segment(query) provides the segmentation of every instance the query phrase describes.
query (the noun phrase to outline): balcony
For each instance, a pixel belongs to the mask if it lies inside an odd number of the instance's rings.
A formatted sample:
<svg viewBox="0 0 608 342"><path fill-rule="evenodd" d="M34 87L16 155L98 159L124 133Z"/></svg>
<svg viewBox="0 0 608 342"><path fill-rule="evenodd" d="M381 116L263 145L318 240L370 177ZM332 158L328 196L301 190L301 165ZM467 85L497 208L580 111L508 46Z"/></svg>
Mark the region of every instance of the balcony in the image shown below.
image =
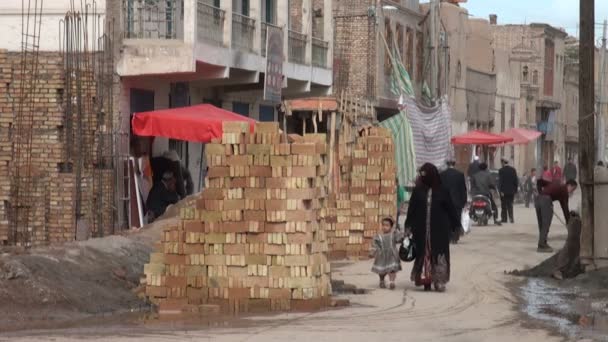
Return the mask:
<svg viewBox="0 0 608 342"><path fill-rule="evenodd" d="M316 38L312 38L312 62L313 66L324 68L328 67L327 59L329 48L329 42Z"/></svg>
<svg viewBox="0 0 608 342"><path fill-rule="evenodd" d="M224 28L226 15L224 10L210 5L200 0L198 0L197 13L197 40L207 41L222 47L224 40Z"/></svg>
<svg viewBox="0 0 608 342"><path fill-rule="evenodd" d="M255 24L255 20L251 18L237 13L232 13L232 48L240 50L250 52L254 52L254 42Z"/></svg>
<svg viewBox="0 0 608 342"><path fill-rule="evenodd" d="M288 43L288 53L289 61L298 64L305 64L306 60L307 35L303 34L295 31L289 30Z"/></svg>
<svg viewBox="0 0 608 342"><path fill-rule="evenodd" d="M183 25L184 15L183 0L168 1L140 0L123 0L123 5L125 24L124 37L128 39L164 39L168 40L177 39L183 39Z"/></svg>

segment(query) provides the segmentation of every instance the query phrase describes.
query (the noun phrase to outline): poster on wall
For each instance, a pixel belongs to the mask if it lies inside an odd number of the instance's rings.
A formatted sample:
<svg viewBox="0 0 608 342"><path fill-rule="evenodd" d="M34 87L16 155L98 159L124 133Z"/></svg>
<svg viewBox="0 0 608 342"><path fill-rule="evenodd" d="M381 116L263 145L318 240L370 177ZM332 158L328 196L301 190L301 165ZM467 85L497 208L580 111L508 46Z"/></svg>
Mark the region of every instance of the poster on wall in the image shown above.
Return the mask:
<svg viewBox="0 0 608 342"><path fill-rule="evenodd" d="M277 104L281 103L283 80L283 31L281 28L275 27L269 25L267 28L266 50L267 54L266 69L264 85L264 100L273 104Z"/></svg>

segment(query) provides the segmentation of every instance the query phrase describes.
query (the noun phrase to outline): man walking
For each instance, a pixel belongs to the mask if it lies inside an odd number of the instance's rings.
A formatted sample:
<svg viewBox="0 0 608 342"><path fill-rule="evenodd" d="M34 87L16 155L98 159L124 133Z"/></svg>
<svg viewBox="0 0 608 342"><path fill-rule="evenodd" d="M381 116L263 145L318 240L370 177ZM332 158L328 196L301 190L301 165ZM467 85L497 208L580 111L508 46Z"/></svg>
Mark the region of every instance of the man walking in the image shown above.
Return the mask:
<svg viewBox="0 0 608 342"><path fill-rule="evenodd" d="M479 166L479 171L472 178L471 184L472 194L475 195L482 195L487 197L490 201L493 213L495 224L500 226L502 224L498 219L498 212L497 207L492 195L491 190L497 190L496 185L493 179L491 174L488 170L488 165L485 163L481 163Z"/></svg>
<svg viewBox="0 0 608 342"><path fill-rule="evenodd" d="M547 244L548 235L553 216L553 202L558 200L560 204L567 224L570 218L570 213L568 205L569 198L576 189L578 185L575 180L568 180L565 185L553 182L549 183L542 179L538 181L539 194L535 204L539 231L538 252L547 253L553 252L553 249Z"/></svg>
<svg viewBox="0 0 608 342"><path fill-rule="evenodd" d="M456 161L450 160L446 162L448 168L440 174L442 184L448 189L451 198L456 209L457 213L461 214L467 202L467 191L465 178L464 174L455 168ZM460 237L461 232L455 232L452 237L452 242L457 243Z"/></svg>
<svg viewBox="0 0 608 342"><path fill-rule="evenodd" d="M577 168L575 164L573 162L572 158L569 158L567 163L565 166L563 171L564 175L566 181L571 180L576 180L577 176Z"/></svg>
<svg viewBox="0 0 608 342"><path fill-rule="evenodd" d="M536 183L537 184L536 168L532 168L530 174L526 179L524 186L525 196L525 208L529 208L531 202L534 203L536 199L537 193Z"/></svg>
<svg viewBox="0 0 608 342"><path fill-rule="evenodd" d="M511 223L514 223L513 206L514 199L519 187L519 181L516 170L508 164L507 160L503 158L502 163L503 167L499 171L499 188L501 199L501 218L502 223L506 223L508 217Z"/></svg>

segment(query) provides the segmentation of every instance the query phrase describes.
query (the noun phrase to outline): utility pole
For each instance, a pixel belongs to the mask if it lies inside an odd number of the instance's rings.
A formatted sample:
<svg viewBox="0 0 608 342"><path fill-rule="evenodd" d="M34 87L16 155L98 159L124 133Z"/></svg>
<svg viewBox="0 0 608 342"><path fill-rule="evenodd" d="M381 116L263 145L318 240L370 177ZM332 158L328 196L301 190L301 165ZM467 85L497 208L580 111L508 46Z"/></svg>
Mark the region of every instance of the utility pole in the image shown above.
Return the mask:
<svg viewBox="0 0 608 342"><path fill-rule="evenodd" d="M439 50L438 41L438 27L437 10L438 0L431 0L430 5L430 47L431 69L431 82L430 86L433 96L436 97L438 96L438 48Z"/></svg>
<svg viewBox="0 0 608 342"><path fill-rule="evenodd" d="M579 152L580 187L582 192L581 207L582 230L581 235L581 261L587 265L592 263L594 254L593 248L594 232L594 208L593 204L594 192L595 128L595 99L594 64L595 42L594 30L595 26L595 0L580 0L580 36L579 59L580 70L579 79Z"/></svg>
<svg viewBox="0 0 608 342"><path fill-rule="evenodd" d="M600 66L599 83L598 88L599 92L597 110L598 111L596 128L597 154L596 161L605 161L605 149L606 145L605 134L605 104L606 100L605 95L606 78L605 80L606 64L606 38L608 21L604 19L602 41L602 45L600 53Z"/></svg>

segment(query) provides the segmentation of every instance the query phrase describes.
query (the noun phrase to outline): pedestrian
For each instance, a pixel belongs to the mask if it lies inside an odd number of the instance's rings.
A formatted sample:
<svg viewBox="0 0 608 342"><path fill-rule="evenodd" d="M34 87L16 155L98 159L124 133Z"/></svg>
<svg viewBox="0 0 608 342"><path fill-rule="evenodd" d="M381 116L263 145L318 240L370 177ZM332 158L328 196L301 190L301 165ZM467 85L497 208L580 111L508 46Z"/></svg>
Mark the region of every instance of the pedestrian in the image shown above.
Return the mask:
<svg viewBox="0 0 608 342"><path fill-rule="evenodd" d="M577 168L575 164L573 162L572 158L569 158L567 163L564 168L563 173L564 173L565 181L572 180L576 180L577 178Z"/></svg>
<svg viewBox="0 0 608 342"><path fill-rule="evenodd" d="M165 213L168 206L176 203L180 200L176 190L176 180L173 173L170 171L166 171L161 179L161 182L154 184L149 194L146 204L147 209L148 223L152 222Z"/></svg>
<svg viewBox="0 0 608 342"><path fill-rule="evenodd" d="M513 205L515 196L518 193L519 181L515 168L511 167L506 159L502 159L502 163L503 167L499 170L499 188L501 200L501 219L502 223L506 223L508 218L511 223L514 223Z"/></svg>
<svg viewBox="0 0 608 342"><path fill-rule="evenodd" d="M547 165L546 164L543 168L543 172L541 178L546 181L548 182L552 182L553 180L552 174Z"/></svg>
<svg viewBox="0 0 608 342"><path fill-rule="evenodd" d="M467 202L467 191L466 182L464 174L455 168L456 164L454 160L449 160L445 163L447 164L447 169L441 172L440 176L443 186L448 190L451 199L458 214L462 215L463 210ZM450 241L456 244L461 236L461 232L455 232Z"/></svg>
<svg viewBox="0 0 608 342"><path fill-rule="evenodd" d="M569 180L564 184L560 184L553 182L550 183L541 179L538 183L539 194L535 203L539 233L538 247L537 251L547 253L553 252L553 250L548 244L547 239L553 216L553 202L558 200L560 204L567 224L570 218L570 213L568 205L569 198L576 189L578 185L575 180Z"/></svg>
<svg viewBox="0 0 608 342"><path fill-rule="evenodd" d="M425 291L429 291L433 284L436 291L443 292L450 278L450 235L455 231L462 230L461 221L448 192L442 185L438 170L433 164L427 163L420 168L419 178L411 196L406 220L405 227L411 229L412 236L416 250L416 258L413 265L411 276L411 280L415 282L416 286L424 286Z"/></svg>
<svg viewBox="0 0 608 342"><path fill-rule="evenodd" d="M472 180L472 195L481 195L487 197L490 202L493 213L494 223L500 227L501 223L498 218L498 210L492 194L492 190L497 190L495 182L491 174L488 170L488 165L485 163L480 163L480 171L476 173Z"/></svg>
<svg viewBox="0 0 608 342"><path fill-rule="evenodd" d="M162 156L155 157L151 159L151 163L153 174L153 183L156 184L160 183L165 172L170 171L176 179L176 190L181 200L182 199L194 193L194 183L190 172L181 162L179 156L175 150L169 150L164 152Z"/></svg>
<svg viewBox="0 0 608 342"><path fill-rule="evenodd" d="M560 184L562 183L563 173L562 175L562 170L559 165L558 161L554 161L554 165L552 169L551 170L552 181L556 183Z"/></svg>
<svg viewBox="0 0 608 342"><path fill-rule="evenodd" d="M478 172L479 172L479 167L480 163L479 156L475 155L473 160L470 164L467 171L467 175L470 179L471 178Z"/></svg>
<svg viewBox="0 0 608 342"><path fill-rule="evenodd" d="M398 243L403 240L404 236L403 232L399 229L395 227L395 223L392 218L387 217L382 220L382 232L374 236L372 249L369 255L374 257L374 263L372 267L372 272L378 274L380 280L379 285L380 288L386 288L385 278L388 275L390 283L389 287L391 290L395 289L395 285L396 273L402 269L397 246Z"/></svg>
<svg viewBox="0 0 608 342"><path fill-rule="evenodd" d="M532 168L530 174L526 179L525 184L524 182L525 202L525 208L529 208L531 202L535 203L536 198L537 194L536 183L537 183L536 168Z"/></svg>

